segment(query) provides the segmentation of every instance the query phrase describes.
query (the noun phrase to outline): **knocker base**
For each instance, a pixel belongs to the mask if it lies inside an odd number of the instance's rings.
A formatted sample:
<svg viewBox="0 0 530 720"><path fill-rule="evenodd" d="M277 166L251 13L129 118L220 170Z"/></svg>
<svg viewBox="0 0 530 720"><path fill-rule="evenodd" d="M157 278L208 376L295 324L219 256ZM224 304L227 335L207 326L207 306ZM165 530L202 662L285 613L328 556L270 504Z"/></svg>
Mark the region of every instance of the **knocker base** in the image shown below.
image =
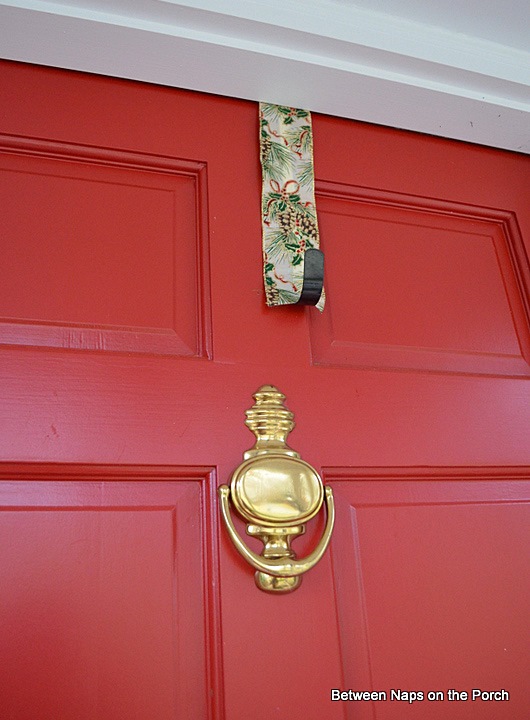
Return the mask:
<svg viewBox="0 0 530 720"><path fill-rule="evenodd" d="M296 557L290 546L291 540L305 533L305 524L292 527L280 528L256 525L247 525L247 535L258 537L263 542L264 546L261 556L268 559L292 559ZM275 576L262 571L255 571L255 581L258 588L266 592L283 593L291 592L299 587L302 581L302 576L282 577Z"/></svg>
<svg viewBox="0 0 530 720"><path fill-rule="evenodd" d="M255 583L260 590L271 593L288 593L297 589L300 585L302 581L302 576L290 577L276 577L260 571L256 571L255 576Z"/></svg>

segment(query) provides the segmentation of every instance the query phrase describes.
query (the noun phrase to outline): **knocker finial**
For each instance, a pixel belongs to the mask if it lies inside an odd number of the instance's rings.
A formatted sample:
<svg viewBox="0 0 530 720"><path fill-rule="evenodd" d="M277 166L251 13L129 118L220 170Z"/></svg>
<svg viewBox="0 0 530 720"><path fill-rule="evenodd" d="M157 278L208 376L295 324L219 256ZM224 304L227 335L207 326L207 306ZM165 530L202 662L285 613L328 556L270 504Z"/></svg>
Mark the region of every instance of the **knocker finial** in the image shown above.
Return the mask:
<svg viewBox="0 0 530 720"><path fill-rule="evenodd" d="M286 438L295 426L293 413L286 408L284 404L285 396L275 387L271 385L264 385L258 389L254 395L255 403L246 413L247 419L245 423L256 437L256 445L243 454L245 459L258 455L264 452L275 452L290 455L294 457L300 456L286 444Z"/></svg>

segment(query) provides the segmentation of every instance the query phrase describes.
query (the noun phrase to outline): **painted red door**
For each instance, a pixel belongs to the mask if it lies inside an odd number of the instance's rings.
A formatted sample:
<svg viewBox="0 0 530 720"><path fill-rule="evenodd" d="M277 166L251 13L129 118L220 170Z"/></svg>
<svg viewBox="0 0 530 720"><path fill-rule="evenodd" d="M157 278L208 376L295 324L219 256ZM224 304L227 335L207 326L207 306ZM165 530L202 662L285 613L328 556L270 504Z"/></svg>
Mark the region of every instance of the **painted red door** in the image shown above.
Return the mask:
<svg viewBox="0 0 530 720"><path fill-rule="evenodd" d="M327 310L264 307L261 272L257 107L253 103L4 62L1 67L0 168L2 203L0 286L1 457L0 528L0 716L9 720L166 720L185 717L236 720L351 718L386 720L437 718L523 720L529 716L527 643L530 443L528 159L523 156L326 117L314 117L317 200L326 264ZM292 595L262 594L219 523L215 486L226 481L253 440L243 422L253 391L269 382L283 390L298 424L289 441L334 489L338 515L331 550ZM298 543L302 554L319 538L321 518ZM349 691L376 692L378 699L356 699ZM496 694L472 698L473 689Z"/></svg>

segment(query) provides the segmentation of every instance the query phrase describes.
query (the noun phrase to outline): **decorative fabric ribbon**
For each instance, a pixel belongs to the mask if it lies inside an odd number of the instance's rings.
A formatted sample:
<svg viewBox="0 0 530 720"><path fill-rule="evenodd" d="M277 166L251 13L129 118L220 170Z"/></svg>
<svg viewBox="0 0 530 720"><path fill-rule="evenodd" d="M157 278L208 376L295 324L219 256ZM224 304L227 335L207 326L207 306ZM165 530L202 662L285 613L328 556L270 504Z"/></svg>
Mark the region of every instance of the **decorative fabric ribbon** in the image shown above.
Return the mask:
<svg viewBox="0 0 530 720"><path fill-rule="evenodd" d="M260 153L262 169L262 218L265 292L267 305L272 306L297 303L300 299L304 278L304 257L307 250L320 247L314 191L313 150L311 116L310 111L260 102ZM325 302L325 295L323 290L316 306L322 312Z"/></svg>

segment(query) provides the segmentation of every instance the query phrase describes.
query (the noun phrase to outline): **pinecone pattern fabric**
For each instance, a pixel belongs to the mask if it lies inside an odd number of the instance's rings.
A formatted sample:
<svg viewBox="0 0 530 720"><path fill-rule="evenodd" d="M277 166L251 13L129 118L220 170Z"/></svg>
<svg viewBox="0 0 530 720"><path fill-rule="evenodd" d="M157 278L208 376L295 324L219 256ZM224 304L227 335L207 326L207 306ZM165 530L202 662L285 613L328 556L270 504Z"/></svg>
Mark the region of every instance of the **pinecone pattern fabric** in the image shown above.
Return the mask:
<svg viewBox="0 0 530 720"><path fill-rule="evenodd" d="M265 293L267 305L271 306L297 303L300 297L303 283L305 251L310 248L319 248L319 235L314 193L313 148L311 117L309 111L295 108L264 103L260 103L260 157L262 169L262 219ZM324 290L316 307L323 310L325 300Z"/></svg>

